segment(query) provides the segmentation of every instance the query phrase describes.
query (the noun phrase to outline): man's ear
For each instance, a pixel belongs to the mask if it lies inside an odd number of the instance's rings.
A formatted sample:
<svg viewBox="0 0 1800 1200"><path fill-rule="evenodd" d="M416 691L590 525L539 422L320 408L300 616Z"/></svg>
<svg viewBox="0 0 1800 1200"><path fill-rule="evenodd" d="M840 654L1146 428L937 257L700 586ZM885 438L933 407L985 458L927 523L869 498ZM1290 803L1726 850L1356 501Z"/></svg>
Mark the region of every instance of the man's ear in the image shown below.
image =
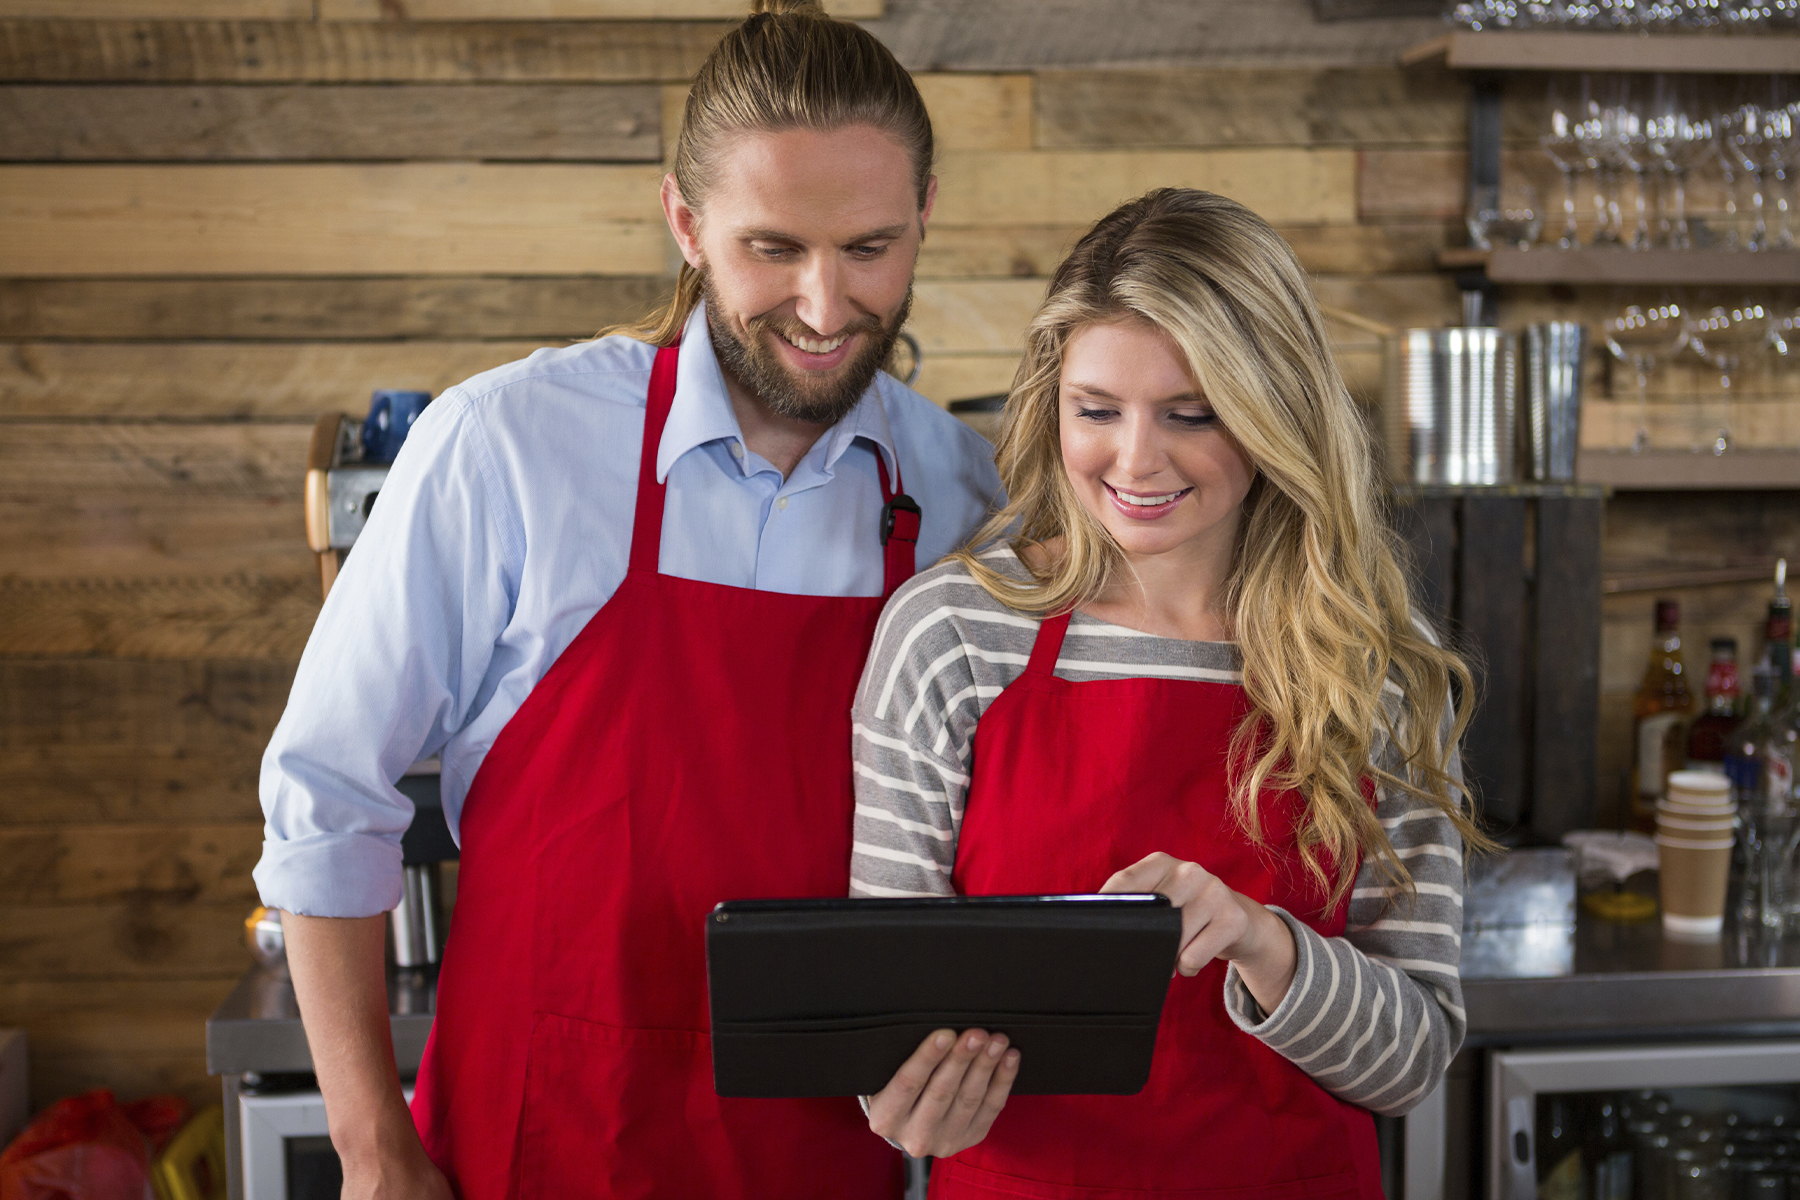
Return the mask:
<svg viewBox="0 0 1800 1200"><path fill-rule="evenodd" d="M938 187L938 178L934 173L928 180L924 203L920 211L921 234L929 219L934 205Z"/></svg>
<svg viewBox="0 0 1800 1200"><path fill-rule="evenodd" d="M687 204L681 195L675 176L671 172L663 180L660 191L660 198L668 225L686 262L695 269L700 270L703 260L698 234L699 214Z"/></svg>

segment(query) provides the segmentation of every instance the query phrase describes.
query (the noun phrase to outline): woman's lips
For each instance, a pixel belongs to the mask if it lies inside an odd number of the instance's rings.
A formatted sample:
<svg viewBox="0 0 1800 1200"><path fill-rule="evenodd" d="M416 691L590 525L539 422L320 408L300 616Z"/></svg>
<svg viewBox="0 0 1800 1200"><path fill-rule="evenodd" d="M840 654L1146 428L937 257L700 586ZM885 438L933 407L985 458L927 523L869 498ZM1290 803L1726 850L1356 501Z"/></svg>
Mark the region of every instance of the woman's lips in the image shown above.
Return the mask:
<svg viewBox="0 0 1800 1200"><path fill-rule="evenodd" d="M1145 493L1125 492L1103 483L1109 498L1116 510L1130 519L1144 521L1155 520L1167 515L1176 509L1181 501L1192 491L1192 487L1164 493ZM1127 495L1134 499L1126 499Z"/></svg>
<svg viewBox="0 0 1800 1200"><path fill-rule="evenodd" d="M797 345L779 332L772 333L781 353L799 369L811 371L830 371L843 364L850 356L861 332L857 331L844 336L839 344L824 353L814 353ZM832 339L808 339L815 344L829 343Z"/></svg>

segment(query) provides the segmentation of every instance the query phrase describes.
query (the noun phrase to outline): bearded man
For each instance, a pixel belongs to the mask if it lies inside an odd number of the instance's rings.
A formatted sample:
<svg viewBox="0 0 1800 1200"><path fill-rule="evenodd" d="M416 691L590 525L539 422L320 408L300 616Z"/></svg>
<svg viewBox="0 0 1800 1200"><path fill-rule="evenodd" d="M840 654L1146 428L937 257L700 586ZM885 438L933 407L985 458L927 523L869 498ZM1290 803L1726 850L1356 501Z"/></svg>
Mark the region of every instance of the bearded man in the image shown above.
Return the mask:
<svg viewBox="0 0 1800 1200"><path fill-rule="evenodd" d="M873 37L801 0L759 0L757 12L721 43L696 78L661 202L685 261L672 302L638 326L492 370L447 391L418 419L324 608L262 769L267 838L255 877L265 904L285 910L289 960L349 1197L540 1196L875 1197L899 1194L898 1155L867 1128L856 1100L725 1100L712 1093L705 999L704 918L724 898L846 894L851 830L850 701L884 596L974 531L1000 492L990 448L976 434L881 371L908 311L912 275L935 190L930 122L911 78ZM411 762L440 757L444 811L463 855L433 1030L409 1114L392 1056L383 968L383 914L401 898L401 838L413 811L394 786Z"/></svg>

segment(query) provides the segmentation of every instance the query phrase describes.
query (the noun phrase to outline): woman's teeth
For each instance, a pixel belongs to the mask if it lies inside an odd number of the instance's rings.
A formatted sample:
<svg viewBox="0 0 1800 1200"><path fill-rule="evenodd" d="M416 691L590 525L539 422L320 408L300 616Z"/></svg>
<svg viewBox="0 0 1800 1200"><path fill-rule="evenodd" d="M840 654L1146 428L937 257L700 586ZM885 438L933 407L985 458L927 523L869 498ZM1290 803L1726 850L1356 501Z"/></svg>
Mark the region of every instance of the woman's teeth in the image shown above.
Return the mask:
<svg viewBox="0 0 1800 1200"><path fill-rule="evenodd" d="M1169 503L1184 495L1187 489L1158 496L1136 496L1114 490L1114 494L1126 502L1136 506L1145 507L1153 507Z"/></svg>
<svg viewBox="0 0 1800 1200"><path fill-rule="evenodd" d="M847 340L848 334L841 334L831 339L816 339L785 334L781 335L793 345L808 353L818 355L829 353L839 347Z"/></svg>

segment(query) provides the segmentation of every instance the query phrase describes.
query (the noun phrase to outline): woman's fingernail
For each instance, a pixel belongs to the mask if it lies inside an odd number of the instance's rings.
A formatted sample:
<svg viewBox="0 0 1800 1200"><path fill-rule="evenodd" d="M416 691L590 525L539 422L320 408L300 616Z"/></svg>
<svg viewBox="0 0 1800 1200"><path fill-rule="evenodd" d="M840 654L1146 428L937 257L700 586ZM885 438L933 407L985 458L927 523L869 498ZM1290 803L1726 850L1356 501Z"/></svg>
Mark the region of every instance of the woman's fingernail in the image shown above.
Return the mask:
<svg viewBox="0 0 1800 1200"><path fill-rule="evenodd" d="M1005 1050L1006 1046L1005 1041L997 1038L989 1044L988 1053L991 1058L997 1058Z"/></svg>
<svg viewBox="0 0 1800 1200"><path fill-rule="evenodd" d="M941 1051L947 1049L951 1044L953 1040L953 1035L945 1032L938 1034L934 1041L935 1048Z"/></svg>
<svg viewBox="0 0 1800 1200"><path fill-rule="evenodd" d="M1007 1053L1004 1065L1008 1067L1016 1067L1020 1059L1020 1055L1018 1051L1014 1050Z"/></svg>
<svg viewBox="0 0 1800 1200"><path fill-rule="evenodd" d="M968 1047L971 1052L978 1050L982 1042L982 1038L980 1034L971 1034L968 1041Z"/></svg>

